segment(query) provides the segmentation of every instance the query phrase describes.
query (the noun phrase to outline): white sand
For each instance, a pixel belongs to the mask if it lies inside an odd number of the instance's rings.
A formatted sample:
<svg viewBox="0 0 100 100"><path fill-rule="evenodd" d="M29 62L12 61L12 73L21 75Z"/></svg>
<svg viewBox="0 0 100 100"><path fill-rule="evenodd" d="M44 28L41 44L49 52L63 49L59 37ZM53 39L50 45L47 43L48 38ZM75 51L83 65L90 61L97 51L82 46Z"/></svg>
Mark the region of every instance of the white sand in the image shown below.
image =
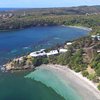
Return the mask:
<svg viewBox="0 0 100 100"><path fill-rule="evenodd" d="M65 100L100 100L100 92L94 84L90 81L84 77L79 73L74 72L74 71L69 69L67 66L55 65L41 65L41 66L36 68L36 71L32 72L24 77L26 78L30 78L41 82L49 87L51 87L53 89L59 94L65 98Z"/></svg>
<svg viewBox="0 0 100 100"><path fill-rule="evenodd" d="M69 83L77 92L78 90L78 92L83 98L83 100L100 100L100 92L92 82L82 76L82 75L71 70L66 66L54 65L49 65L45 66L40 66L47 69L57 74L61 77L63 77L61 78L67 82L71 82Z"/></svg>
<svg viewBox="0 0 100 100"><path fill-rule="evenodd" d="M85 30L92 31L92 28L90 28L82 26L69 26L67 27L77 28Z"/></svg>

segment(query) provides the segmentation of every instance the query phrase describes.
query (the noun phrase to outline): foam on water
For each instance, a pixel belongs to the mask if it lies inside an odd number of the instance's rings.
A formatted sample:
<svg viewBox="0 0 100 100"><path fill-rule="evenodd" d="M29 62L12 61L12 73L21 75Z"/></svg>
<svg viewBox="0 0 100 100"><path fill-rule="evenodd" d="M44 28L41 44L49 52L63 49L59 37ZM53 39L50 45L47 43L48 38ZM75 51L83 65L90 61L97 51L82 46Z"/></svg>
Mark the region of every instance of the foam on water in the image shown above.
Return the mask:
<svg viewBox="0 0 100 100"><path fill-rule="evenodd" d="M57 40L61 39L58 37L53 38L56 40Z"/></svg>
<svg viewBox="0 0 100 100"><path fill-rule="evenodd" d="M15 49L10 52L12 53L16 53L18 51Z"/></svg>
<svg viewBox="0 0 100 100"><path fill-rule="evenodd" d="M46 86L50 87L55 90L58 94L62 96L67 100L83 100L81 98L75 90L67 83L59 76L55 73L47 69L43 68L40 68L36 70L37 71L32 72L26 76L24 77L26 78L35 79L33 80L39 81L46 85Z"/></svg>
<svg viewBox="0 0 100 100"><path fill-rule="evenodd" d="M23 47L23 49L28 50L26 49L30 49L30 47Z"/></svg>

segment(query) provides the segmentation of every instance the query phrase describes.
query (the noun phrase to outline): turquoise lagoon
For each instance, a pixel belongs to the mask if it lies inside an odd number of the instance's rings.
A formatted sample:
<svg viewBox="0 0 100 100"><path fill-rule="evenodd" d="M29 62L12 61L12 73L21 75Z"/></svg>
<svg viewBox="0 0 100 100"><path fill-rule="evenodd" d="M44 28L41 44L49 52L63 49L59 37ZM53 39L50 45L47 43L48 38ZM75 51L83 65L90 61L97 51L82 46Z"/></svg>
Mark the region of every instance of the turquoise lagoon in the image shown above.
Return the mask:
<svg viewBox="0 0 100 100"><path fill-rule="evenodd" d="M64 100L64 98L59 95L51 88L49 88L43 84L34 80L29 79L25 79L24 77L27 73L22 72L20 73L0 73L0 100Z"/></svg>
<svg viewBox="0 0 100 100"><path fill-rule="evenodd" d="M66 83L62 77L56 73L52 71L51 70L46 68L40 68L42 67L38 68L34 71L24 77L26 78L38 81L38 82L42 82L44 84L48 87L50 87L56 91L56 93L57 93L63 97L64 97L65 100L82 100L81 96L79 96L79 94L71 87L69 83L71 82Z"/></svg>

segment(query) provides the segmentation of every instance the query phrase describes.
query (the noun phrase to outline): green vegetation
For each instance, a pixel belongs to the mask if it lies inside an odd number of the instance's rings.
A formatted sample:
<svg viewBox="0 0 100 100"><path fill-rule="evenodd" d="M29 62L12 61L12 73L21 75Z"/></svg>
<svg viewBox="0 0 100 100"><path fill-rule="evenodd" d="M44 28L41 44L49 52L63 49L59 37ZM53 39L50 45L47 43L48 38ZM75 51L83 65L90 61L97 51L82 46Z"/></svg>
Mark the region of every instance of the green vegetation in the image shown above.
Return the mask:
<svg viewBox="0 0 100 100"><path fill-rule="evenodd" d="M12 18L4 19L0 20L0 30L10 30L19 29L35 26L46 26L61 25L68 25L66 26L70 25L81 26L89 27L93 29L92 34L96 34L96 33L100 32L100 24L99 26L100 21L100 17L99 17L100 15L88 15L90 16L82 15L58 15L60 16L56 15L46 15L44 16L30 16L20 17L22 18L16 17L16 16Z"/></svg>
<svg viewBox="0 0 100 100"><path fill-rule="evenodd" d="M4 12L3 14L9 13L13 13L13 16L11 17L7 17L1 18L0 23L0 30L2 31L13 30L26 28L30 27L39 26L46 26L61 25L65 25L69 26L67 25L76 26L83 26L88 27L93 29L91 33L91 34L95 34L100 33L100 16L99 18L100 14L98 12L100 11L100 7L96 7L94 11L92 12L91 12L93 9L90 11L89 9L92 7L88 8L90 7L86 7L84 8L80 7L76 10L74 10L75 8L66 9L68 8L49 9L28 9L18 10L14 12ZM25 16L24 14L23 16L24 12L26 12ZM74 13L73 12L78 12L76 14ZM87 13L90 12L88 15L86 13ZM71 12L73 13L67 13L70 12ZM95 12L96 14L92 13ZM82 13L83 11L84 13Z"/></svg>
<svg viewBox="0 0 100 100"><path fill-rule="evenodd" d="M96 76L95 74L89 74L88 77L89 80L94 80Z"/></svg>
<svg viewBox="0 0 100 100"><path fill-rule="evenodd" d="M100 54L96 54L98 55L95 55L94 59L92 60L92 64L91 64L95 70L97 75L100 77Z"/></svg>
<svg viewBox="0 0 100 100"><path fill-rule="evenodd" d="M70 60L71 52L69 50L67 53L61 54L55 58L57 58L57 59L56 63L59 64L64 65L68 65L68 64Z"/></svg>
<svg viewBox="0 0 100 100"><path fill-rule="evenodd" d="M100 85L99 83L98 88L100 91Z"/></svg>
<svg viewBox="0 0 100 100"><path fill-rule="evenodd" d="M48 58L44 58L46 57L42 58L34 58L32 62L34 66L40 66L42 64L48 64L49 62Z"/></svg>
<svg viewBox="0 0 100 100"><path fill-rule="evenodd" d="M82 70L82 74L84 77L88 77L89 74L88 71L84 70L83 72Z"/></svg>
<svg viewBox="0 0 100 100"><path fill-rule="evenodd" d="M69 63L70 68L76 70L74 71L79 72L85 69L86 67L86 66L83 60L82 54L83 50L82 49L78 50L76 53L75 52L71 58L70 62Z"/></svg>

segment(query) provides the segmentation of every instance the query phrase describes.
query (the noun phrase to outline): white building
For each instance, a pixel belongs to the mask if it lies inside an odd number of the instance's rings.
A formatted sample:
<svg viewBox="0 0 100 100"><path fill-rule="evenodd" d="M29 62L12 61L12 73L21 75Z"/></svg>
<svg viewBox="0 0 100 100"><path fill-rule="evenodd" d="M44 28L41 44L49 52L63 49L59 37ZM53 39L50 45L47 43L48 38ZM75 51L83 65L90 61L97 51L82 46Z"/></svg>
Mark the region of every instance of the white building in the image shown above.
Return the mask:
<svg viewBox="0 0 100 100"><path fill-rule="evenodd" d="M51 51L45 54L47 54L47 56L56 55L59 53L58 50L53 50Z"/></svg>
<svg viewBox="0 0 100 100"><path fill-rule="evenodd" d="M55 50L51 50L51 51L46 53L45 50L46 49L40 49L42 50L30 53L30 56L33 57L39 57L48 56L48 57L52 55L56 55L60 53L64 53L68 51L67 49L63 49Z"/></svg>
<svg viewBox="0 0 100 100"><path fill-rule="evenodd" d="M46 49L42 49L39 51L37 51L30 53L31 58L32 57L37 57L46 56L46 52L44 50Z"/></svg>
<svg viewBox="0 0 100 100"><path fill-rule="evenodd" d="M59 49L59 53L64 53L68 51L67 49Z"/></svg>
<svg viewBox="0 0 100 100"><path fill-rule="evenodd" d="M91 35L92 39L92 40L97 39L99 42L100 40L100 35L98 34L96 35Z"/></svg>
<svg viewBox="0 0 100 100"><path fill-rule="evenodd" d="M96 38L96 35L91 35L92 38Z"/></svg>
<svg viewBox="0 0 100 100"><path fill-rule="evenodd" d="M67 46L73 45L71 44L73 43L69 42L65 44L67 44Z"/></svg>
<svg viewBox="0 0 100 100"><path fill-rule="evenodd" d="M97 38L100 42L100 36L98 34Z"/></svg>
<svg viewBox="0 0 100 100"><path fill-rule="evenodd" d="M100 50L97 50L97 53L100 53Z"/></svg>

